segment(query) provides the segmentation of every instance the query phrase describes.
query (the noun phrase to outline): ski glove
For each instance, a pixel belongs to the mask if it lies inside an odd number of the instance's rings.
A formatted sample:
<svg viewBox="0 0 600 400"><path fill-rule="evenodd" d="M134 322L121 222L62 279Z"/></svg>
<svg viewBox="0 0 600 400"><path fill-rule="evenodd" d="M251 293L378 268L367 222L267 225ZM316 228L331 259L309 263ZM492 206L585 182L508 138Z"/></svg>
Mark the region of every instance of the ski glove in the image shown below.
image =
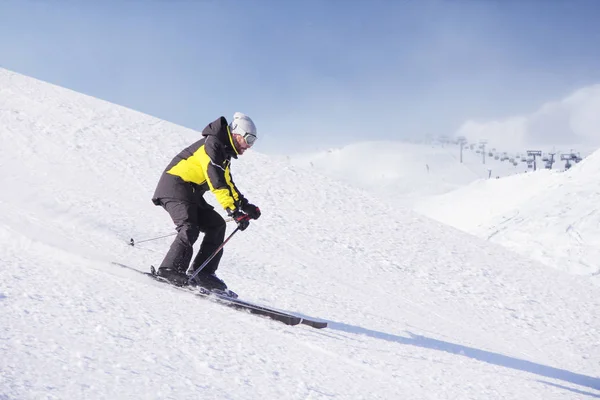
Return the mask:
<svg viewBox="0 0 600 400"><path fill-rule="evenodd" d="M261 212L259 208L255 205L248 203L242 206L242 211L246 213L251 219L257 219L261 216Z"/></svg>
<svg viewBox="0 0 600 400"><path fill-rule="evenodd" d="M237 209L234 210L228 210L228 212L229 216L233 218L236 223L241 231L245 230L249 225L249 222L250 216Z"/></svg>

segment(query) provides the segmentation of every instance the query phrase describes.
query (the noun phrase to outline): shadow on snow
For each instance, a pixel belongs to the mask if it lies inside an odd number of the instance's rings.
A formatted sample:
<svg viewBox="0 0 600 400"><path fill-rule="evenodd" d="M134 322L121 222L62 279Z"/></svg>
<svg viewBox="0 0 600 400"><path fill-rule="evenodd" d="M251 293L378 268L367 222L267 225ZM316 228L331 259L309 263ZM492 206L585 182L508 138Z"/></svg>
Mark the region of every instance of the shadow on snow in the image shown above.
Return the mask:
<svg viewBox="0 0 600 400"><path fill-rule="evenodd" d="M442 351L463 356L480 361L495 365L536 374L545 377L564 381L598 390L600 390L600 379L593 377L516 358L492 352L426 337L408 332L409 337L405 337L337 322L329 321L329 329L341 331L354 334L360 334L375 338L392 342L424 348ZM600 397L590 393L584 393L596 397Z"/></svg>

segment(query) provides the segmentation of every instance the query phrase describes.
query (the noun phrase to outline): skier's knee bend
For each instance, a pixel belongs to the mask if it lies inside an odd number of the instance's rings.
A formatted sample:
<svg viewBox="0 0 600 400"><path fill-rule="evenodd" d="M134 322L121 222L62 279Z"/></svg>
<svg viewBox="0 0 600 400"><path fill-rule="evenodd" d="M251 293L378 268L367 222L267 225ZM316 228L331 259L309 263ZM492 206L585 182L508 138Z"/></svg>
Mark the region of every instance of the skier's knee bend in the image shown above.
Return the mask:
<svg viewBox="0 0 600 400"><path fill-rule="evenodd" d="M222 218L218 225L217 225L211 230L214 232L214 236L220 239L221 242L224 239L226 230L226 223Z"/></svg>
<svg viewBox="0 0 600 400"><path fill-rule="evenodd" d="M198 238L200 230L199 226L194 224L187 224L187 223L180 226L178 230L178 237L187 244L192 245L195 243Z"/></svg>
<svg viewBox="0 0 600 400"><path fill-rule="evenodd" d="M223 220L223 224L214 225L210 227L207 227L205 233L203 241L204 244L220 245L223 241L225 237L226 229L226 224Z"/></svg>
<svg viewBox="0 0 600 400"><path fill-rule="evenodd" d="M226 230L226 223L224 219L221 219L221 220L217 226L217 230L225 232Z"/></svg>

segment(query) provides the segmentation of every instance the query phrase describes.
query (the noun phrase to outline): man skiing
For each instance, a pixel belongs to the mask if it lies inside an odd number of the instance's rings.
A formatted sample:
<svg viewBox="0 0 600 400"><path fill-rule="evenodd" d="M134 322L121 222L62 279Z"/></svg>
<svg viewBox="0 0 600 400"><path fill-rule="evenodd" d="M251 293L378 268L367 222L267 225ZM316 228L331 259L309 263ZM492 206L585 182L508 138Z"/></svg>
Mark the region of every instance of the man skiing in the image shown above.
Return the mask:
<svg viewBox="0 0 600 400"><path fill-rule="evenodd" d="M160 205L168 212L176 226L177 235L159 268L157 274L177 285L187 285L189 275L193 274L223 242L226 230L226 222L203 197L204 193L210 190L215 196L219 203L236 222L241 230L245 230L249 224L249 219L258 219L261 214L260 209L248 201L238 190L231 177L230 168L231 157L235 159L253 145L257 137L257 131L254 122L246 115L236 112L230 124L223 116L210 123L202 132L203 138L181 151L169 164L161 175L152 200L155 205ZM226 290L227 286L215 273L223 252L220 250L195 278L197 284L208 289ZM198 253L190 266L193 253L193 246L201 232L205 233Z"/></svg>

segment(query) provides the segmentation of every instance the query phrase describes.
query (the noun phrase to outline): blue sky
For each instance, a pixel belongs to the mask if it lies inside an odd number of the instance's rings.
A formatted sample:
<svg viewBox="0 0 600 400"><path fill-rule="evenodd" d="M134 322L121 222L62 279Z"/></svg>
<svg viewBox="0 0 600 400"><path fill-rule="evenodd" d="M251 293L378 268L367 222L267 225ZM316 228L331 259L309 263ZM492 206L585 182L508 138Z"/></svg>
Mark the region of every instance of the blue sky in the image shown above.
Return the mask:
<svg viewBox="0 0 600 400"><path fill-rule="evenodd" d="M485 120L532 112L547 101L560 99L578 88L600 82L600 1L586 0L519 1L515 0L415 1L388 0L226 1L5 1L0 2L0 66L162 118L198 130L220 115L231 116L235 110L245 112L255 119L261 137L256 149L268 153L287 153L339 146L360 140L393 139L453 133L467 119Z"/></svg>

